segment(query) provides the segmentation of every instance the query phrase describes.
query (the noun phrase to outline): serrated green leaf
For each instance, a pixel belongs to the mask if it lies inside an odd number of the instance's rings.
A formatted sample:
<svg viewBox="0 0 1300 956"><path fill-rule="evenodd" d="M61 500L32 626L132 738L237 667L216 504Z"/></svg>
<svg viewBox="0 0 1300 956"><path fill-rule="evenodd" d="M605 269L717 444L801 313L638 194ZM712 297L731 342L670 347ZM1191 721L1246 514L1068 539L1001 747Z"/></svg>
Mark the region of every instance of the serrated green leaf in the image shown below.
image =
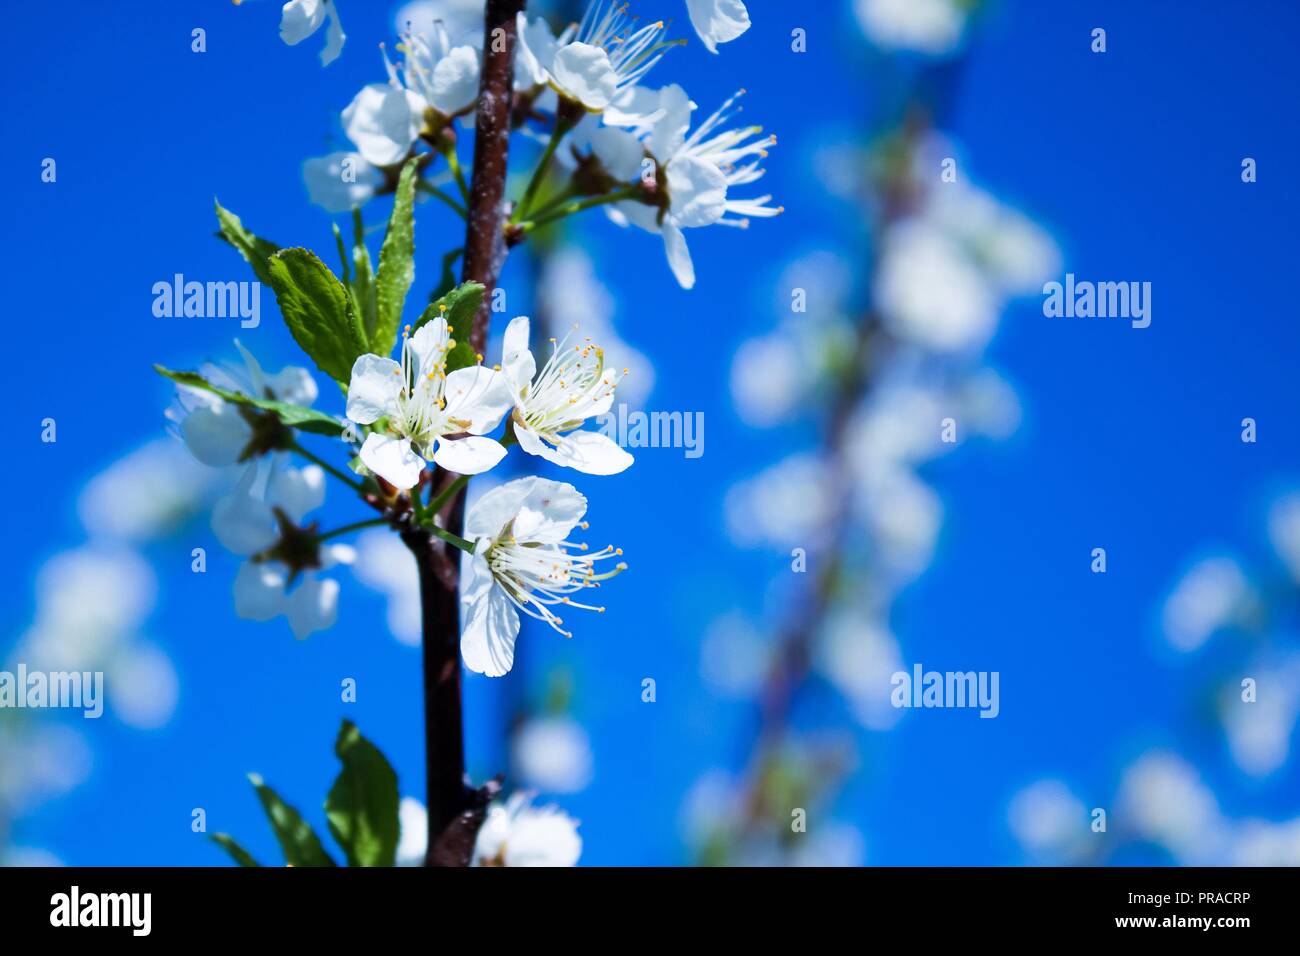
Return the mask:
<svg viewBox="0 0 1300 956"><path fill-rule="evenodd" d="M210 839L225 850L240 867L260 867L259 863L230 836L224 833L210 834Z"/></svg>
<svg viewBox="0 0 1300 956"><path fill-rule="evenodd" d="M447 356L447 372L476 364L478 358L468 343L474 320L483 300L486 287L476 282L466 282L452 290L427 307L415 325L415 330L441 315L445 317L451 330L451 338L457 343Z"/></svg>
<svg viewBox="0 0 1300 956"><path fill-rule="evenodd" d="M369 350L365 336L346 288L312 252L302 247L278 251L269 261L269 278L282 314L294 338L320 369L342 384L347 386L355 358Z"/></svg>
<svg viewBox="0 0 1300 956"><path fill-rule="evenodd" d="M386 233L380 252L376 284L376 309L374 323L366 328L371 351L380 355L389 355L394 346L406 297L414 278L414 227L413 214L418 158L413 156L402 168Z"/></svg>
<svg viewBox="0 0 1300 956"><path fill-rule="evenodd" d="M336 866L335 862L329 857L316 834L295 808L287 804L256 774L250 774L249 778L256 790L284 854L287 865L298 867Z"/></svg>
<svg viewBox="0 0 1300 956"><path fill-rule="evenodd" d="M345 851L350 866L394 866L400 830L398 814L399 800L396 774L382 753L360 733L351 721L343 720L334 749L344 766L328 795L325 806L329 828L335 839Z"/></svg>
<svg viewBox="0 0 1300 956"><path fill-rule="evenodd" d="M338 437L346 427L345 423L327 414L305 406L250 396L222 388L209 382L196 372L188 371L177 371L155 364L154 369L163 376L179 384L204 390L231 402L274 413L284 425L314 434Z"/></svg>
<svg viewBox="0 0 1300 956"><path fill-rule="evenodd" d="M268 263L269 258L281 248L276 244L258 237L243 226L241 219L214 200L219 227L218 237L229 243L249 262L259 280L266 285L271 285Z"/></svg>

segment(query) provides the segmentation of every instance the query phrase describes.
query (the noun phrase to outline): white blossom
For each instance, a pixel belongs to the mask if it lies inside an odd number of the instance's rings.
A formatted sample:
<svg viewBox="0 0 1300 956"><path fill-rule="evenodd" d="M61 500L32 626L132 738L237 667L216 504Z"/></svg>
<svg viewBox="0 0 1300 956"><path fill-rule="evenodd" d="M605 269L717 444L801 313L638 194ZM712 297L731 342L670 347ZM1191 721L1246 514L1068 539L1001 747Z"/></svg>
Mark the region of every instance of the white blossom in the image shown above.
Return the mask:
<svg viewBox="0 0 1300 956"><path fill-rule="evenodd" d="M961 0L855 0L854 8L862 29L873 42L887 49L915 51L934 56L940 56L953 52L960 43L966 22L968 4Z"/></svg>
<svg viewBox="0 0 1300 956"><path fill-rule="evenodd" d="M217 539L230 551L249 558L238 571L234 586L235 609L238 616L264 622L283 614L298 639L333 625L337 614L338 581L320 578L315 572L351 562L355 555L350 545L314 542L314 530L298 527L306 514L323 504L325 478L323 470L313 465L302 469L274 468L260 495L255 492L255 473L250 469L232 493L215 504L211 524Z"/></svg>
<svg viewBox="0 0 1300 956"><path fill-rule="evenodd" d="M516 734L513 744L514 762L519 779L528 787L548 792L570 794L584 789L592 780L593 760L589 738L581 724L568 716L546 716L527 721Z"/></svg>
<svg viewBox="0 0 1300 956"><path fill-rule="evenodd" d="M193 455L202 463L216 467L234 464L243 459L254 436L245 409L203 389L177 384L177 404L165 413ZM243 368L206 364L199 370L202 377L212 384L229 391L301 405L311 405L317 397L317 386L310 373L302 367L287 366L275 375L267 375L252 354L236 340L235 345L243 360Z"/></svg>
<svg viewBox="0 0 1300 956"><path fill-rule="evenodd" d="M513 402L508 380L502 373L477 365L446 373L446 354L455 345L446 322L441 316L418 328L412 335L404 331L400 362L373 354L359 355L352 369L346 416L357 425L369 425L387 417L388 432L371 431L359 453L365 467L403 491L416 485L428 458L456 474L477 474L492 468L506 453L497 441L482 436L496 427Z"/></svg>
<svg viewBox="0 0 1300 956"><path fill-rule="evenodd" d="M524 452L589 474L606 475L622 472L633 463L633 457L603 433L579 429L586 419L605 414L613 404L615 390L621 378L613 369L606 369L603 350L588 340L570 346L570 333L561 341L552 340L552 353L540 371L529 347L530 319L520 316L511 321L504 336L502 372L510 382L514 408L512 419L514 434Z"/></svg>
<svg viewBox="0 0 1300 956"><path fill-rule="evenodd" d="M333 0L290 0L282 6L282 16L279 30L281 39L288 45L293 46L313 35L323 24L327 24L326 44L320 55L322 65L327 66L338 57L346 39Z"/></svg>
<svg viewBox="0 0 1300 956"><path fill-rule="evenodd" d="M362 206L372 198L383 182L383 174L368 163L360 153L339 151L324 156L308 159L303 164L303 178L311 201L333 214L344 213Z"/></svg>
<svg viewBox="0 0 1300 956"><path fill-rule="evenodd" d="M472 861L473 866L539 867L570 867L575 865L581 853L582 841L577 832L579 823L554 806L534 807L529 794L515 793L504 804L496 803L491 806L477 836Z"/></svg>
<svg viewBox="0 0 1300 956"><path fill-rule="evenodd" d="M621 561L611 570L597 574L596 563L619 557L623 552L610 546L588 555L587 546L566 540L575 526L585 528L586 499L571 485L533 476L508 482L484 494L469 511L464 528L465 537L476 545L464 561L462 657L472 671L498 677L512 669L520 612L544 622L566 637L572 636L553 609L560 606L603 612L603 607L575 602L570 595L598 586L627 567Z"/></svg>

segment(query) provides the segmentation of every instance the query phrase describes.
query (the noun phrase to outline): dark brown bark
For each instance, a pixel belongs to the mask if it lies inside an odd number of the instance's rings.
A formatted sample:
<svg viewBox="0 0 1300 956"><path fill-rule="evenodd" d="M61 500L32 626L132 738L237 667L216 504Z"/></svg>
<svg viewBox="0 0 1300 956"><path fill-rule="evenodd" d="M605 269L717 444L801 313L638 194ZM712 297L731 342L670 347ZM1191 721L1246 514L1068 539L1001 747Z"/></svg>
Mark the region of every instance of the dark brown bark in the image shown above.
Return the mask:
<svg viewBox="0 0 1300 956"><path fill-rule="evenodd" d="M419 572L422 610L424 706L429 840L425 866L467 866L485 807L499 784L473 789L466 778L465 769L459 641L460 629L457 572L460 554L456 549L421 531L409 531L402 538L416 559ZM486 346L491 295L506 253L502 239L517 15L525 6L525 0L488 0L486 5L483 60L468 211L463 280L481 282L487 290L470 336L470 345L481 354ZM463 491L445 509L442 526L458 535L463 529L465 497ZM434 488L455 476L435 475Z"/></svg>

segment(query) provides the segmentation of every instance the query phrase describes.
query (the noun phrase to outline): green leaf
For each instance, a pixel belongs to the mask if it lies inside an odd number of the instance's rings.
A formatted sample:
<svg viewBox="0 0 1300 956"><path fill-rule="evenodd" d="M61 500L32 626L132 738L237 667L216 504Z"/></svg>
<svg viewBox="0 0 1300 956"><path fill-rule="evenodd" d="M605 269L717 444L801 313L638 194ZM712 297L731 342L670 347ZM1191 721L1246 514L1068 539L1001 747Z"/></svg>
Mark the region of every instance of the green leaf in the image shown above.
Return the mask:
<svg viewBox="0 0 1300 956"><path fill-rule="evenodd" d="M355 312L361 319L363 329L373 329L377 323L377 297L372 262L365 241L365 231L360 209L353 208L353 242L352 257L355 276L350 285Z"/></svg>
<svg viewBox="0 0 1300 956"><path fill-rule="evenodd" d="M274 290L283 316L294 338L320 369L345 386L349 383L352 365L358 356L368 351L366 339L346 288L311 251L301 248L278 251L269 261L270 284Z"/></svg>
<svg viewBox="0 0 1300 956"><path fill-rule="evenodd" d="M248 261L260 281L267 286L271 284L268 262L269 258L281 248L273 243L258 237L244 227L240 218L214 201L219 225L218 237L229 243Z"/></svg>
<svg viewBox="0 0 1300 956"><path fill-rule="evenodd" d="M240 867L260 867L259 863L230 836L224 833L210 834L210 839L224 849Z"/></svg>
<svg viewBox="0 0 1300 956"><path fill-rule="evenodd" d="M381 355L390 355L396 339L405 300L414 278L414 230L413 213L418 157L413 157L404 165L399 178L393 207L384 241L381 247L376 282L376 311L374 323L366 327L371 352Z"/></svg>
<svg viewBox="0 0 1300 956"><path fill-rule="evenodd" d="M440 315L445 317L451 330L451 338L457 343L447 356L447 372L476 364L478 358L468 343L474 320L483 300L486 287L476 282L466 282L452 290L427 307L416 324L416 329Z"/></svg>
<svg viewBox="0 0 1300 956"><path fill-rule="evenodd" d="M288 865L298 867L336 866L334 862L325 851L318 837L297 810L287 804L256 774L250 774L249 779L255 788L281 847Z"/></svg>
<svg viewBox="0 0 1300 956"><path fill-rule="evenodd" d="M399 833L397 777L389 762L373 744L362 736L351 721L343 720L336 743L336 753L344 765L329 793L325 806L330 831L345 851L350 866L394 866Z"/></svg>
<svg viewBox="0 0 1300 956"><path fill-rule="evenodd" d="M216 395L227 401L274 413L284 425L314 434L336 437L342 434L346 424L323 412L307 407L270 399L263 399L224 389L209 382L196 372L172 370L155 364L154 369L163 376L179 384L204 390Z"/></svg>

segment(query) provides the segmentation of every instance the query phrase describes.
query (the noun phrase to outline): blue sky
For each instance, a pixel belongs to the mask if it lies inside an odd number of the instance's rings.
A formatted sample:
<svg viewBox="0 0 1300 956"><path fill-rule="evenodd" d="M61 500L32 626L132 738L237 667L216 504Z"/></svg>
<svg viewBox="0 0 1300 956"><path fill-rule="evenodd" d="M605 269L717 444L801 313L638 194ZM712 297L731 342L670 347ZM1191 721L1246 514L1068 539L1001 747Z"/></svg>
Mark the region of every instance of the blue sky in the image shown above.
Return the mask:
<svg viewBox="0 0 1300 956"><path fill-rule="evenodd" d="M1300 343L1290 282L1300 198L1285 164L1300 148L1294 116L1296 7L1259 2L1246 13L1214 3L1096 3L1084 8L1009 0L996 6L974 39L948 122L976 182L1049 228L1076 276L1153 283L1152 327L1046 320L1034 298L1009 309L987 358L1017 388L1026 419L1010 442L974 442L925 470L946 505L936 562L896 603L892 623L908 661L1002 672L1002 717L986 722L960 711L904 721L888 735L854 730L862 767L834 809L864 832L870 863L1010 863L1020 859L1004 823L1008 798L1045 773L1063 777L1088 800L1107 801L1126 760L1155 743L1192 758L1234 813L1278 817L1296 813L1296 767L1247 786L1191 701L1197 678L1162 645L1156 624L1161 598L1195 555L1218 545L1261 556L1268 498L1300 475L1292 357ZM212 235L214 195L268 239L332 251L328 216L306 203L300 161L344 146L336 115L362 84L383 78L376 45L392 28L381 4L340 3L350 39L341 60L322 71L315 39L288 49L277 40L275 4L21 4L0 43L10 97L10 147L1 157L11 204L3 223L9 270L11 452L5 518L3 645L31 622L34 575L44 559L83 540L73 502L90 475L161 430L170 391L149 364L186 367L227 354L236 333L272 368L296 359L268 293L261 328L241 332L227 319L155 319L150 288L178 272L199 280L245 279L241 261ZM780 134L765 184L788 212L745 231L702 230L691 237L700 283L691 293L675 288L655 239L591 219L579 233L617 299L617 326L656 362L655 408L703 410L709 427L704 458L648 449L625 476L584 481L595 533L625 547L634 570L608 589L609 613L580 625L573 641L526 629L519 669L503 681L467 680L470 768L481 777L499 769L501 732L518 702L541 693L550 668L568 668L596 757L594 784L562 803L583 822L587 863L681 863L680 803L702 771L736 762L753 727L747 706L713 698L699 676L699 642L709 620L732 607L756 604L789 559L732 546L721 509L727 488L815 435L753 432L732 412L727 373L737 345L775 325L774 281L792 257L856 240L854 213L824 197L811 164L819 145L870 129L891 94L845 6L754 3L754 28L715 59L694 43L663 64L707 111L743 84L748 116ZM148 632L176 661L181 703L167 727L142 733L108 719L84 725L96 759L89 782L18 823L14 838L79 864L219 863L219 852L189 831L192 807L272 860L272 840L243 775L256 769L302 808L315 808L333 776L332 738L340 717L350 717L391 756L408 794L422 794L418 654L383 631L383 598L345 578L338 626L298 644L283 625L237 620L228 594L235 567L202 523L149 552L163 583ZM435 280L438 254L461 242L458 220L426 204L417 223L417 294ZM189 573L189 548L209 546L209 573ZM356 513L336 493L325 513L340 524ZM503 280L527 299L522 256ZM340 678L358 679L358 703L339 703ZM1107 548L1108 574L1088 573L1090 550ZM808 29L809 53L789 52L791 28ZM1108 29L1107 54L1087 50L1092 27ZM1259 182L1240 182L1241 157L1258 159ZM1258 444L1238 440L1244 416L1259 421ZM58 420L58 443L39 443L40 420ZM40 159L57 159L58 183L40 182ZM190 29L207 29L207 53L190 52ZM658 702L640 702L644 676L656 677Z"/></svg>

